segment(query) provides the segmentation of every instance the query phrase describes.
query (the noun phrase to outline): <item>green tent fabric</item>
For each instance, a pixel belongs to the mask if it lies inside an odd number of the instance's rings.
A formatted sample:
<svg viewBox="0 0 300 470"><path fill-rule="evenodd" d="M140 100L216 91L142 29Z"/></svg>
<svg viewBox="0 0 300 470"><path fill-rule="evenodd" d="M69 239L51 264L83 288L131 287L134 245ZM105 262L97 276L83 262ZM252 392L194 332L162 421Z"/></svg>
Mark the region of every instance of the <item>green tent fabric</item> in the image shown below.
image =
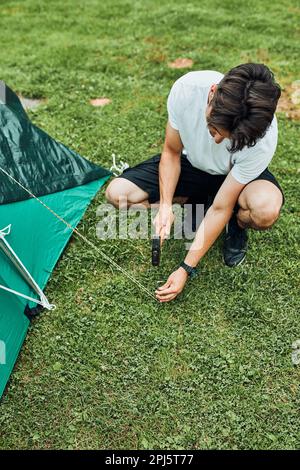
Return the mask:
<svg viewBox="0 0 300 470"><path fill-rule="evenodd" d="M55 266L71 235L72 231L36 200L29 195L1 171L1 167L27 188L56 213L63 218L74 228L78 224L91 200L110 176L110 172L90 162L53 139L44 132L31 124L17 97L10 89L6 88L6 100L0 95L0 231L10 225L10 232L5 235L5 239L39 286L43 290ZM30 314L35 308L36 304L20 296L0 289L0 398L3 393L26 335L30 322ZM2 241L2 250L0 242L0 285L35 299L38 296L4 250ZM55 304L55 299L50 300Z"/></svg>
<svg viewBox="0 0 300 470"><path fill-rule="evenodd" d="M9 87L1 85L3 91L0 95L0 166L5 169L18 181L28 188L37 196L44 195L81 185L102 177L110 175L108 171L88 161L62 144L56 141L43 131L32 124L25 112L17 95ZM0 204L8 203L22 200L30 197L24 191L0 172Z"/></svg>

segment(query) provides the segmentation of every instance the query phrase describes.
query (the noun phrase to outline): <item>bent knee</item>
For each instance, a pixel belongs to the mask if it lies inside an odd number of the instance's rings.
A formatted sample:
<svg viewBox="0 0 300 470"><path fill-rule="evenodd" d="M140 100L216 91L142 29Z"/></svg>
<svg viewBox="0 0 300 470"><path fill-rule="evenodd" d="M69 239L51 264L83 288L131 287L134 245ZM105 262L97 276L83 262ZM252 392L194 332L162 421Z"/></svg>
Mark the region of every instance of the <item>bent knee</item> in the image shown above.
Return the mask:
<svg viewBox="0 0 300 470"><path fill-rule="evenodd" d="M106 200L110 203L115 207L117 208L122 207L128 207L128 194L126 190L127 189L122 186L122 182L117 178L116 178L110 182L106 189L105 194Z"/></svg>
<svg viewBox="0 0 300 470"><path fill-rule="evenodd" d="M145 202L148 198L148 193L144 191L134 183L125 178L119 177L111 181L106 190L105 195L107 200L117 208L129 208L131 205Z"/></svg>
<svg viewBox="0 0 300 470"><path fill-rule="evenodd" d="M266 230L272 227L275 223L279 217L280 213L280 208L275 205L270 204L268 205L262 205L258 207L251 211L251 218L253 222L256 229L261 230Z"/></svg>

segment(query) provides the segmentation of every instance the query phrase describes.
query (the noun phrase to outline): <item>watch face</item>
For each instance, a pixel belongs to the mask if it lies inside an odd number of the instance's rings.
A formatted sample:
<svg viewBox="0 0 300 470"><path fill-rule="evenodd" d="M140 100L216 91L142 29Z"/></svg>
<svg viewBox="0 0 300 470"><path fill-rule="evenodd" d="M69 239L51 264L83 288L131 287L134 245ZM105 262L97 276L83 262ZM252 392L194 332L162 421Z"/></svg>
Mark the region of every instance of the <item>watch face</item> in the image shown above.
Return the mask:
<svg viewBox="0 0 300 470"><path fill-rule="evenodd" d="M192 268L189 266L184 262L182 262L180 266L189 274L190 274Z"/></svg>
<svg viewBox="0 0 300 470"><path fill-rule="evenodd" d="M182 262L180 266L185 270L190 278L196 277L198 274L198 272L196 268L188 265L184 262Z"/></svg>

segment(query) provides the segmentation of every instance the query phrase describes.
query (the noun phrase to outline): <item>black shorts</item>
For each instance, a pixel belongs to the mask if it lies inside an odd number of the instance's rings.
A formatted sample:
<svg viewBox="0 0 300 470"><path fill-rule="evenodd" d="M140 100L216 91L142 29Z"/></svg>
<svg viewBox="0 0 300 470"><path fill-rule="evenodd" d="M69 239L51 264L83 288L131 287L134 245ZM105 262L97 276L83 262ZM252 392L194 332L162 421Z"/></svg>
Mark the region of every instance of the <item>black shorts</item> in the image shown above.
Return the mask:
<svg viewBox="0 0 300 470"><path fill-rule="evenodd" d="M181 154L181 172L174 196L188 197L190 202L205 203L209 200L213 200L218 191L225 179L227 175L212 175L192 166L186 156ZM153 203L159 201L160 197L159 186L159 165L161 154L158 154L140 163L133 167L127 169L119 177L124 178L134 183L143 190L149 194L149 203ZM254 180L266 180L271 182L281 190L284 202L284 196L282 188L274 176L267 168Z"/></svg>

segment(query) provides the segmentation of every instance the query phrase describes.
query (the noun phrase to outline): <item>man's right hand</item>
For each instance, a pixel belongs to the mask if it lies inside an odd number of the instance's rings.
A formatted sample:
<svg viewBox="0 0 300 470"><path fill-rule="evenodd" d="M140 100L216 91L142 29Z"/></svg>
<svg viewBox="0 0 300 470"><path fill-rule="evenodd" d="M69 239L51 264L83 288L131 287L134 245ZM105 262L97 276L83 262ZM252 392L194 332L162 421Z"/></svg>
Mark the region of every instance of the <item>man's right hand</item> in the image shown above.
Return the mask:
<svg viewBox="0 0 300 470"><path fill-rule="evenodd" d="M155 233L160 236L161 240L161 244L170 234L171 228L175 218L173 211L172 205L161 203L159 209L159 210L154 220Z"/></svg>

